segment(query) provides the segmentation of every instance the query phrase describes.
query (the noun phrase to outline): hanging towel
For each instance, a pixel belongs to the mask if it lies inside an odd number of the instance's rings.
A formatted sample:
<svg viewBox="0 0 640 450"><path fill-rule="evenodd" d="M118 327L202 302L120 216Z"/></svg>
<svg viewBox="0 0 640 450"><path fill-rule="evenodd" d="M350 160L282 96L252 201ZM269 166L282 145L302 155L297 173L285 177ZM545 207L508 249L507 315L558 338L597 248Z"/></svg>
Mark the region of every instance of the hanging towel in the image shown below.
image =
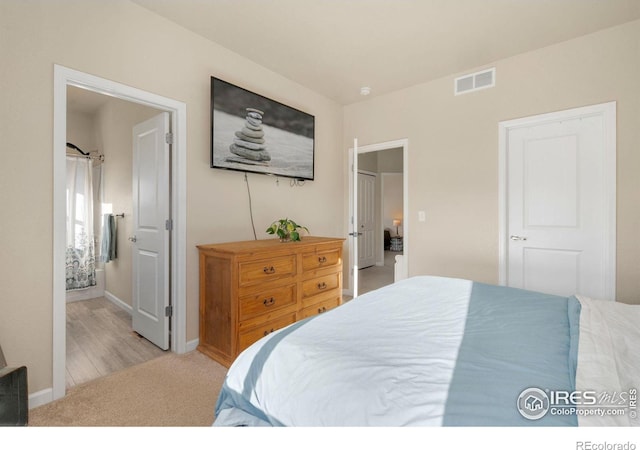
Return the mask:
<svg viewBox="0 0 640 450"><path fill-rule="evenodd" d="M103 218L103 227L101 251L101 262L108 262L117 258L117 233L115 217L111 214L105 214Z"/></svg>

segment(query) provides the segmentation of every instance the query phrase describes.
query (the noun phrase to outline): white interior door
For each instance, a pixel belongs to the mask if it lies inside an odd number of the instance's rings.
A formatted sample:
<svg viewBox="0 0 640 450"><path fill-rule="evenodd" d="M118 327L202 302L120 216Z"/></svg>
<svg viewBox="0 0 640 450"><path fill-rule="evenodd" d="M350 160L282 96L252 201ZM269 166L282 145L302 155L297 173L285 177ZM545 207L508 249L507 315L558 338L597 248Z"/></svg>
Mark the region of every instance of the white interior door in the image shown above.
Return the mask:
<svg viewBox="0 0 640 450"><path fill-rule="evenodd" d="M358 229L360 233L359 242L358 265L360 269L372 266L376 264L375 242L375 198L376 176L373 174L358 172L358 207L357 211L358 217Z"/></svg>
<svg viewBox="0 0 640 450"><path fill-rule="evenodd" d="M133 236L129 238L133 247L133 305L132 322L134 330L164 350L169 348L169 316L167 308L169 304L170 233L168 223L170 216L170 184L169 173L170 149L166 137L169 130L169 113L163 113L135 126L133 130Z"/></svg>
<svg viewBox="0 0 640 450"><path fill-rule="evenodd" d="M507 264L506 285L565 296L579 294L602 299L613 299L615 282L615 258L610 257L615 245L610 233L615 233L615 212L611 218L611 188L615 193L615 168L613 176L605 169L611 164L606 143L608 130L602 115L586 111L580 114L574 110L564 113L557 113L530 120L525 126L513 126L506 131L506 149L507 221L506 230Z"/></svg>

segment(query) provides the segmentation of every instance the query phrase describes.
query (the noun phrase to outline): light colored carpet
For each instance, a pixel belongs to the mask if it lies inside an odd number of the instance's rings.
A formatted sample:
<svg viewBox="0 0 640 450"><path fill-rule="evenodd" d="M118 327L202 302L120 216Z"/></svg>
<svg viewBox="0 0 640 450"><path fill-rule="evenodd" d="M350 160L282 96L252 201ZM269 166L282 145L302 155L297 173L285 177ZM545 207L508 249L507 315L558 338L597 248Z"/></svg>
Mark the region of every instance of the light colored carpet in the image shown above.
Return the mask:
<svg viewBox="0 0 640 450"><path fill-rule="evenodd" d="M210 426L214 419L214 409L227 369L198 351L180 355L171 353L133 367L70 389L65 397L29 411L29 426L42 427L71 426L108 426L113 427L138 426Z"/></svg>
<svg viewBox="0 0 640 450"><path fill-rule="evenodd" d="M384 251L384 266L378 266L376 265L358 270L359 293L360 295L379 288L394 283L395 260L395 256L401 254L398 252Z"/></svg>

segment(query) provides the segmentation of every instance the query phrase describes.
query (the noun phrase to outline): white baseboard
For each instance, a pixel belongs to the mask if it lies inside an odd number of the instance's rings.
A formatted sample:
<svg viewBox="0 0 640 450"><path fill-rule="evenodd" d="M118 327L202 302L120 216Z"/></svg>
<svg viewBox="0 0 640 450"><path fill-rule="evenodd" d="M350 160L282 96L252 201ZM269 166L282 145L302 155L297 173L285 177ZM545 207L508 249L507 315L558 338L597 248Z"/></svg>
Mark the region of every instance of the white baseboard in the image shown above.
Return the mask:
<svg viewBox="0 0 640 450"><path fill-rule="evenodd" d="M33 393L28 396L28 406L30 410L36 407L44 405L53 401L53 388L47 388L40 391Z"/></svg>
<svg viewBox="0 0 640 450"><path fill-rule="evenodd" d="M123 310L127 312L131 315L132 313L132 306L123 301L119 298L110 292L106 290L105 289L104 296L104 297L110 301Z"/></svg>
<svg viewBox="0 0 640 450"><path fill-rule="evenodd" d="M186 344L186 349L185 353L196 350L198 345L199 345L199 339L194 339L196 340L188 341Z"/></svg>

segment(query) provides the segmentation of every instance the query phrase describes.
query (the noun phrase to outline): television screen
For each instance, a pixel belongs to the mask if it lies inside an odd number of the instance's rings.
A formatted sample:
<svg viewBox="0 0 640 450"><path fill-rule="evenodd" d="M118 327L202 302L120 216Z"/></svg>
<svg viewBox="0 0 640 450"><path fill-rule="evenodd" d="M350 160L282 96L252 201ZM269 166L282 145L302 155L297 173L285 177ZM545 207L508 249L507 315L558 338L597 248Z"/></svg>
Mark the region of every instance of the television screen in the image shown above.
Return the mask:
<svg viewBox="0 0 640 450"><path fill-rule="evenodd" d="M314 180L314 134L315 120L314 116L211 76L211 167L267 174L304 180Z"/></svg>

